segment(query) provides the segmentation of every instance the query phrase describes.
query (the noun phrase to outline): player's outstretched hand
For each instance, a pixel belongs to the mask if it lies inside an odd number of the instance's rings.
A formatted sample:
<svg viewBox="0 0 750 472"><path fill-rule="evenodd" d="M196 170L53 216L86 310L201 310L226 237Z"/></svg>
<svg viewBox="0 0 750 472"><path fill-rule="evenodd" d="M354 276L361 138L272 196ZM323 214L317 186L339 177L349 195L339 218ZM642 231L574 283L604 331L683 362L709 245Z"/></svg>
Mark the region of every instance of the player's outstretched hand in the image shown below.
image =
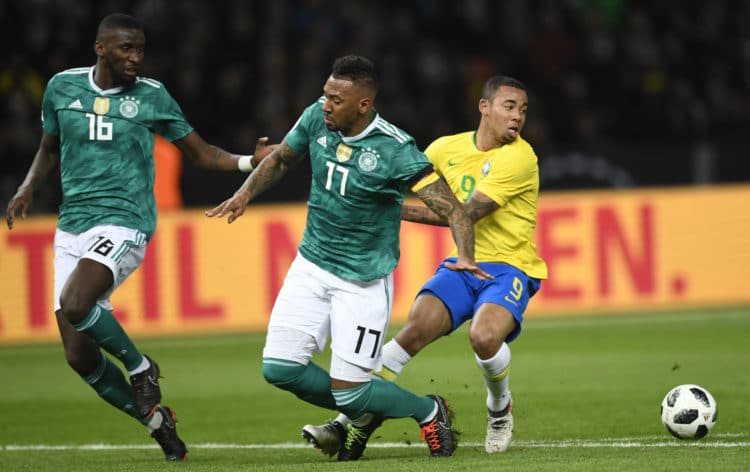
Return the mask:
<svg viewBox="0 0 750 472"><path fill-rule="evenodd" d="M228 213L232 213L227 220L230 224L244 213L249 201L249 196L246 192L238 191L230 198L221 203L219 206L205 212L205 215L209 217L217 217L222 218Z"/></svg>
<svg viewBox="0 0 750 472"><path fill-rule="evenodd" d="M445 267L451 270L458 271L465 271L470 272L474 275L481 280L489 280L495 278L482 269L473 261L463 257L459 257L455 263L446 262Z"/></svg>
<svg viewBox="0 0 750 472"><path fill-rule="evenodd" d="M8 204L6 218L6 222L9 229L13 228L14 223L17 211L20 209L21 213L21 217L25 219L26 217L27 210L31 203L33 193L29 191L25 191L24 189L19 189L17 193L12 197Z"/></svg>

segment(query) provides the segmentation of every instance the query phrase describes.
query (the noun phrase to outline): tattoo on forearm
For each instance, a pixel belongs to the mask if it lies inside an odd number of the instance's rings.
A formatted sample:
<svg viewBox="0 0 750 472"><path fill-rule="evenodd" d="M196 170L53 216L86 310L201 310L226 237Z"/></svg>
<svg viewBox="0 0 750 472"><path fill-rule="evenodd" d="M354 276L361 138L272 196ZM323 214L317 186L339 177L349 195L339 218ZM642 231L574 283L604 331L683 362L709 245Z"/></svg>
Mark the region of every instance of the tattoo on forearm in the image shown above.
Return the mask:
<svg viewBox="0 0 750 472"><path fill-rule="evenodd" d="M427 207L422 206L404 205L402 209L402 220L423 224L442 226L448 226L448 222L439 216L433 211Z"/></svg>
<svg viewBox="0 0 750 472"><path fill-rule="evenodd" d="M473 225L468 218L463 218L467 223L457 220L451 221L450 227L453 238L456 243L459 255L463 255L472 259L474 258L474 241Z"/></svg>
<svg viewBox="0 0 750 472"><path fill-rule="evenodd" d="M474 242L473 223L463 210L461 206L445 181L441 179L427 186L417 192L418 196L424 201L427 206L450 225L452 234L457 246L459 254L473 259L474 253Z"/></svg>
<svg viewBox="0 0 750 472"><path fill-rule="evenodd" d="M417 194L430 209L440 217L448 221L452 212L456 211L456 200L446 183L442 180L439 180L434 183L426 186L418 191Z"/></svg>
<svg viewBox="0 0 750 472"><path fill-rule="evenodd" d="M499 208L498 204L492 200L488 201L480 201L472 198L463 206L464 210L473 222L476 222L483 218L492 212Z"/></svg>
<svg viewBox="0 0 750 472"><path fill-rule="evenodd" d="M284 167L288 169L288 167L300 159L302 155L292 150L288 145L282 144L276 151L277 155L276 157L283 163Z"/></svg>
<svg viewBox="0 0 750 472"><path fill-rule="evenodd" d="M288 172L291 164L302 156L287 146L282 145L271 155L265 158L261 164L251 174L246 181L245 188L251 194L251 199L258 195L272 186Z"/></svg>

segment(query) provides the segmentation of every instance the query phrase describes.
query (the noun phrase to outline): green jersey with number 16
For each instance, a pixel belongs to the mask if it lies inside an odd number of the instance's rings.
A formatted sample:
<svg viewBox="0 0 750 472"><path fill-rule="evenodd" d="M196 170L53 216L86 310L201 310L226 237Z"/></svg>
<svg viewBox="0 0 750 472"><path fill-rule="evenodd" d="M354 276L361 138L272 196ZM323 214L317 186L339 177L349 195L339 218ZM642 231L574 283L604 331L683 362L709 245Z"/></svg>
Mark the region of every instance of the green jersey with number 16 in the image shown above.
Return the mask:
<svg viewBox="0 0 750 472"><path fill-rule="evenodd" d="M327 271L349 280L370 281L391 274L399 261L400 214L405 191L431 171L431 165L424 154L418 150L412 137L377 115L371 123L358 136L346 137L325 127L321 98L317 102L307 108L285 139L288 146L298 153L308 153L311 163L312 177L306 226L299 250L304 257Z"/></svg>
<svg viewBox="0 0 750 472"><path fill-rule="evenodd" d="M138 77L132 86L103 90L94 83L94 66L67 70L52 76L45 91L42 108L42 126L46 133L60 137L61 178L63 198L59 213L58 227L66 232L79 233L97 225L112 224L140 230L150 238L156 227L156 206L153 192L154 178L153 148L155 132L172 141L182 138L192 131L179 106L161 83L152 79Z"/></svg>

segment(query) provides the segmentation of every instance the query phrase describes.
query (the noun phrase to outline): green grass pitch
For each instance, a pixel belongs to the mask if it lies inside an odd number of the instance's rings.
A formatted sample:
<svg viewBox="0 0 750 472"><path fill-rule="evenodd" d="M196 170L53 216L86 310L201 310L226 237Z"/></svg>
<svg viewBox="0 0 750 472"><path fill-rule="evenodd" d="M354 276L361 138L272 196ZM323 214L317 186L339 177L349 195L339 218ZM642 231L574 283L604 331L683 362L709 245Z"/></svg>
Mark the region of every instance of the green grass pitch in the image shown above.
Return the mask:
<svg viewBox="0 0 750 472"><path fill-rule="evenodd" d="M164 403L176 408L179 431L191 450L187 464L168 464L142 426L105 404L66 365L59 345L0 347L0 471L125 471L344 470L373 471L393 470L632 471L737 471L750 469L750 309L725 310L526 320L521 337L512 344L511 386L514 396L515 433L512 448L504 454L488 455L482 450L485 430L485 388L469 346L465 327L428 347L406 367L398 383L418 393L439 393L448 398L456 413L456 426L462 431L460 447L453 458L431 459L414 420L389 420L374 435L361 462L349 464L336 464L301 441L300 430L305 423L318 423L335 416L266 384L261 375L262 333L159 339L139 339L137 345L161 363ZM659 419L659 403L670 388L686 382L705 386L717 400L719 411L717 426L701 441L677 441L668 434ZM316 360L326 368L329 360L325 354Z"/></svg>

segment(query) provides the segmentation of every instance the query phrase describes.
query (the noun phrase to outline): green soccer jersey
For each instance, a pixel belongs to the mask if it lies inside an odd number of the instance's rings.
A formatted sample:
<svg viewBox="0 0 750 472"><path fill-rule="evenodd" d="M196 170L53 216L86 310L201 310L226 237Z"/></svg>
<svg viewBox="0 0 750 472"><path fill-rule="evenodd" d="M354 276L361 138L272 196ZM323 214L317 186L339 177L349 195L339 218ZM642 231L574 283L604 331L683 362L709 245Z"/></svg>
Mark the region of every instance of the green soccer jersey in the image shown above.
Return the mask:
<svg viewBox="0 0 750 472"><path fill-rule="evenodd" d="M131 87L103 90L93 81L94 67L64 70L51 78L45 91L42 108L42 126L46 133L59 137L61 157L61 177L63 198L59 213L58 227L64 231L80 233L96 225L111 224L140 230L150 238L156 227L156 206L153 192L154 178L153 148L155 131L171 141L187 136L193 129L184 116L179 106L160 82L139 76Z"/></svg>
<svg viewBox="0 0 750 472"><path fill-rule="evenodd" d="M432 167L426 156L418 150L412 137L377 115L370 125L358 136L344 137L338 132L328 130L323 120L322 98L305 110L299 120L285 138L288 146L298 153L308 153L311 162L312 178L306 226L299 250L304 257L320 267L345 279L360 281L374 280L392 272L398 263L399 247L400 214L405 191Z"/></svg>

